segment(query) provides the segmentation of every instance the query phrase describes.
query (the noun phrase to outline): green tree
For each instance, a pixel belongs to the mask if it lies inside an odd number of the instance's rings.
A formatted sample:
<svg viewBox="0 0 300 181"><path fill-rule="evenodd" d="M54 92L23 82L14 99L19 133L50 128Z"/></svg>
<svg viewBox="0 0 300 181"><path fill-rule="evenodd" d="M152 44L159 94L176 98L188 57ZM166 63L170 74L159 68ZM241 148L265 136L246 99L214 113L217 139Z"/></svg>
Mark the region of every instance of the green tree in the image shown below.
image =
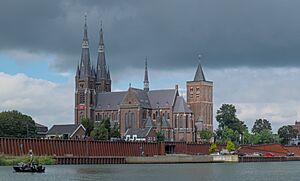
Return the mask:
<svg viewBox="0 0 300 181"><path fill-rule="evenodd" d="M219 124L218 128L221 130L225 129L225 127L229 127L228 128L238 132L240 134L242 134L244 131L248 129L244 122L239 120L236 115L236 109L234 105L230 104L223 104L219 110L217 110L217 112L216 119Z"/></svg>
<svg viewBox="0 0 300 181"><path fill-rule="evenodd" d="M91 133L94 128L94 121L93 121L88 118L83 118L82 120L81 118L81 123L84 127L86 129L85 133L85 137L90 136Z"/></svg>
<svg viewBox="0 0 300 181"><path fill-rule="evenodd" d="M111 130L111 137L118 138L122 137L121 136L120 132L120 128L119 128L118 124L114 124L113 128Z"/></svg>
<svg viewBox="0 0 300 181"><path fill-rule="evenodd" d="M259 134L260 134L260 142L259 142L260 144L273 143L274 141L273 135L271 131L272 130L266 129L262 129L264 130L261 130Z"/></svg>
<svg viewBox="0 0 300 181"><path fill-rule="evenodd" d="M9 111L1 112L0 115L0 137L14 137L18 138L35 137L36 135L36 128L34 120L29 116L14 110L15 111Z"/></svg>
<svg viewBox="0 0 300 181"><path fill-rule="evenodd" d="M236 147L235 149L235 145L230 139L228 142L227 140L226 148L229 152L234 151L235 151Z"/></svg>
<svg viewBox="0 0 300 181"><path fill-rule="evenodd" d="M156 137L158 142L166 140L165 139L165 137L163 133L159 131L156 133Z"/></svg>
<svg viewBox="0 0 300 181"><path fill-rule="evenodd" d="M212 144L211 145L208 151L210 152L208 153L212 153L219 152L219 148L218 150L217 144L214 143Z"/></svg>
<svg viewBox="0 0 300 181"><path fill-rule="evenodd" d="M235 131L231 129L226 126L225 125L224 129L218 129L217 131L218 141L221 143L225 143L230 140L233 141L238 142L239 140L239 135L238 131Z"/></svg>
<svg viewBox="0 0 300 181"><path fill-rule="evenodd" d="M112 138L111 137L111 126L110 119L108 118L104 119L103 119L101 123L105 125L103 126L107 129L108 133L108 139Z"/></svg>
<svg viewBox="0 0 300 181"><path fill-rule="evenodd" d="M96 140L110 140L111 136L110 120L108 119L104 119L100 121L100 123L95 124L94 129L95 130L91 131L91 137L92 137Z"/></svg>
<svg viewBox="0 0 300 181"><path fill-rule="evenodd" d="M289 125L287 126L283 126L278 129L278 133L280 140L281 138L281 143L285 144L289 144L288 143L292 138L296 138L298 134L298 130L294 129L293 128L293 127Z"/></svg>
<svg viewBox="0 0 300 181"><path fill-rule="evenodd" d="M268 120L264 119L257 119L254 124L252 129L252 133L259 133L265 130L269 130L271 131L272 129L271 124Z"/></svg>
<svg viewBox="0 0 300 181"><path fill-rule="evenodd" d="M205 129L198 132L198 135L199 133L201 140L202 138L205 142L209 142L210 140L214 135L214 134L211 130Z"/></svg>

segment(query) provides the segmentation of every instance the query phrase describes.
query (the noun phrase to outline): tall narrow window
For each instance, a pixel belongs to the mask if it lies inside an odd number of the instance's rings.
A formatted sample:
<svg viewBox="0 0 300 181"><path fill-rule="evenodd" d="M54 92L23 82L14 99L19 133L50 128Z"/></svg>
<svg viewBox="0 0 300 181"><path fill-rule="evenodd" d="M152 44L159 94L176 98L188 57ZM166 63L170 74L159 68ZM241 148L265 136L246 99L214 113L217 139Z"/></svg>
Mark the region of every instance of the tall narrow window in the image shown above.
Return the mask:
<svg viewBox="0 0 300 181"><path fill-rule="evenodd" d="M134 128L135 128L135 114L133 113L131 113L131 127Z"/></svg>
<svg viewBox="0 0 300 181"><path fill-rule="evenodd" d="M183 117L184 116L180 115L180 121L179 119L180 124L179 122L180 128L183 128Z"/></svg>
<svg viewBox="0 0 300 181"><path fill-rule="evenodd" d="M128 129L129 125L129 113L125 113L125 131Z"/></svg>
<svg viewBox="0 0 300 181"><path fill-rule="evenodd" d="M175 115L175 128L177 128L178 117L179 116Z"/></svg>
<svg viewBox="0 0 300 181"><path fill-rule="evenodd" d="M185 120L186 118L186 128L190 127L188 125L188 118L189 116L187 114Z"/></svg>

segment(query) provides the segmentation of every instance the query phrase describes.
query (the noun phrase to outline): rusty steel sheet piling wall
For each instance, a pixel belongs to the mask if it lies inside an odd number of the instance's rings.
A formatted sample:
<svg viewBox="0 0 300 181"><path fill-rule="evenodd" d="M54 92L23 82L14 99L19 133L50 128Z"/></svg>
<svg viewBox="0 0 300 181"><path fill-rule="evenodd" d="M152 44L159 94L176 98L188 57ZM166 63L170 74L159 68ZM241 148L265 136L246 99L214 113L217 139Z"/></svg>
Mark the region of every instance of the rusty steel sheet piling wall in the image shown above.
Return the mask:
<svg viewBox="0 0 300 181"><path fill-rule="evenodd" d="M141 156L141 155L145 156L164 155L165 153L165 145L174 145L174 154L208 154L209 144L200 144L181 142L161 142L157 143L137 142L113 141L98 141L82 140L40 139L30 139L8 138L0 138L0 154L10 155L15 156L24 155L28 154L29 150L32 149L34 153L34 155L39 156L47 155L52 156Z"/></svg>

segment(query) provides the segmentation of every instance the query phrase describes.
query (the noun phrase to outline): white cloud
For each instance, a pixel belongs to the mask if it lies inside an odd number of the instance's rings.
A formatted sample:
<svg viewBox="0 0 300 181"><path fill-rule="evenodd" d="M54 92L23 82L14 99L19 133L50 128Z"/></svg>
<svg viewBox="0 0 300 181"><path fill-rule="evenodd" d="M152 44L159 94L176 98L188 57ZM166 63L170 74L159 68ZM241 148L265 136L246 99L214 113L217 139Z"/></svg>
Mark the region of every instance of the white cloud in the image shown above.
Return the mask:
<svg viewBox="0 0 300 181"><path fill-rule="evenodd" d="M33 117L36 122L50 126L53 124L69 123L73 123L74 108L73 105L74 95L73 91L74 89L72 83L66 83L65 85L59 84L54 83L46 80L38 79L34 79L22 74L11 75L3 73L0 73L0 86L1 84L0 93L0 111L9 110L17 110L21 112L29 115Z"/></svg>

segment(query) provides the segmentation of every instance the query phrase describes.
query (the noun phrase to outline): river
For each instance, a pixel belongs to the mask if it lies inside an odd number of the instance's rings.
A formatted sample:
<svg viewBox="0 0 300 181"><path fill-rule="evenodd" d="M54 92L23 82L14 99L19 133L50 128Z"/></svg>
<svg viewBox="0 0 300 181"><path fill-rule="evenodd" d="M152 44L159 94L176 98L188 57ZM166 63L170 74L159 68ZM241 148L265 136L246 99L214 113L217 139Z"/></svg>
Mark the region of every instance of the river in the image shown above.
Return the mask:
<svg viewBox="0 0 300 181"><path fill-rule="evenodd" d="M158 181L162 180L167 181L229 181L300 181L300 173L298 169L300 166L300 162L263 162L259 163L221 163L183 164L163 164L119 165L60 165L46 166L46 173L15 173L11 167L0 167L0 181L73 181L89 181L93 180L108 181Z"/></svg>

